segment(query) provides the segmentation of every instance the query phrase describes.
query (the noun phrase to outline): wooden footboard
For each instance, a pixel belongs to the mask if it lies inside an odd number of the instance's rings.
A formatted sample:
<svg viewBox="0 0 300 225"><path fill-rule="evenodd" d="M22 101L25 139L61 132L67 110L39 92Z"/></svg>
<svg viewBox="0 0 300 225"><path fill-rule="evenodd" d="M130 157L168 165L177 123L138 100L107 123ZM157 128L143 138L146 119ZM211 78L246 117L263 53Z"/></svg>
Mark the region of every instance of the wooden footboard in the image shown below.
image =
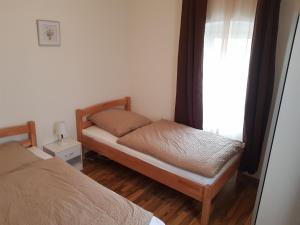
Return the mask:
<svg viewBox="0 0 300 225"><path fill-rule="evenodd" d="M100 142L88 137L82 133L82 130L94 125L85 119L87 116L97 112L117 107L124 107L124 109L130 111L130 97L125 97L125 98L99 104L83 109L76 110L76 116L78 140L82 143L83 147L92 150L113 160L129 168L134 170L159 182L174 189L199 201L202 202L202 213L200 218L201 222L201 225L207 225L209 221L209 217L212 210L212 201L219 191L234 174L237 170L239 165L239 160L236 160L212 185L200 184L162 169L154 166L138 158L129 155Z"/></svg>

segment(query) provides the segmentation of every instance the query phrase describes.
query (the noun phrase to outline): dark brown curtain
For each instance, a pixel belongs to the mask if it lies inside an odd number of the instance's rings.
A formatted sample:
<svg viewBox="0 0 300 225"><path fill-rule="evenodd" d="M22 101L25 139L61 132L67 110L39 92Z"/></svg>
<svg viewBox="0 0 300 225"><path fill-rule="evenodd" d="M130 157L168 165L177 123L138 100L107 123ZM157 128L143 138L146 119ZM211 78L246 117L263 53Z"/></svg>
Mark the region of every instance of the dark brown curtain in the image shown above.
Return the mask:
<svg viewBox="0 0 300 225"><path fill-rule="evenodd" d="M252 49L250 63L245 110L244 127L244 140L246 147L241 164L241 170L251 173L255 173L258 168L263 143L268 120L272 97L275 71L275 66L276 48L278 28L280 5L280 0L258 0L253 37Z"/></svg>
<svg viewBox="0 0 300 225"><path fill-rule="evenodd" d="M175 121L195 128L202 129L203 119L202 89L203 79L203 58L204 38L206 17L207 5L207 0L183 0L182 10L181 25L178 61L177 88L175 114Z"/></svg>

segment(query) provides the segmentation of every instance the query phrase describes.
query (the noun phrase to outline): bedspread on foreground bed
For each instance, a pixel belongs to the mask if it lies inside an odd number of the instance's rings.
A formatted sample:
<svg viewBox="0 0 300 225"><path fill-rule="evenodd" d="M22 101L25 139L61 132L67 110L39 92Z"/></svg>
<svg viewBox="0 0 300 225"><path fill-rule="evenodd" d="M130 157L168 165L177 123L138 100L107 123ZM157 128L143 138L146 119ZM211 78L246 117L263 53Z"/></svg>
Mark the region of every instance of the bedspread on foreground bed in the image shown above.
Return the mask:
<svg viewBox="0 0 300 225"><path fill-rule="evenodd" d="M96 225L129 224L144 225L149 224L152 217L151 213L146 211L106 188L87 177L79 173L59 159L54 158L48 160L36 162L20 170L4 175L0 176L0 224L13 225L41 225L45 224L50 225Z"/></svg>
<svg viewBox="0 0 300 225"><path fill-rule="evenodd" d="M155 157L166 162L185 169L198 173L207 177L214 177L222 167L229 159L242 150L243 145L241 142L232 140L218 135L193 128L167 120L161 120L138 129L118 139L118 143Z"/></svg>

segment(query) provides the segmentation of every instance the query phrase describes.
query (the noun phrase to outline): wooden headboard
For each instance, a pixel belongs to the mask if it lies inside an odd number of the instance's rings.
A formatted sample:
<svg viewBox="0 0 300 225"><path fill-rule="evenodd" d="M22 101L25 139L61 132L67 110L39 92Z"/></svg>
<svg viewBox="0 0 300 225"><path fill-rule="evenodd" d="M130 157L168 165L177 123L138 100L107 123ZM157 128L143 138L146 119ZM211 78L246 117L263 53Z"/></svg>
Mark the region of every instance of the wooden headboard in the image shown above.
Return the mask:
<svg viewBox="0 0 300 225"><path fill-rule="evenodd" d="M17 126L2 128L0 128L0 138L1 138L7 137L20 135L27 134L29 138L19 142L25 147L28 147L37 146L36 134L35 123L34 121L30 121L26 123L27 124Z"/></svg>
<svg viewBox="0 0 300 225"><path fill-rule="evenodd" d="M82 130L89 127L93 125L91 122L86 120L87 116L88 116L95 113L113 108L122 107L124 107L125 110L130 111L131 109L131 98L129 97L124 97L126 98L118 99L98 104L82 109L77 109L76 112L76 119L77 133L77 137L78 141L81 141L82 134Z"/></svg>

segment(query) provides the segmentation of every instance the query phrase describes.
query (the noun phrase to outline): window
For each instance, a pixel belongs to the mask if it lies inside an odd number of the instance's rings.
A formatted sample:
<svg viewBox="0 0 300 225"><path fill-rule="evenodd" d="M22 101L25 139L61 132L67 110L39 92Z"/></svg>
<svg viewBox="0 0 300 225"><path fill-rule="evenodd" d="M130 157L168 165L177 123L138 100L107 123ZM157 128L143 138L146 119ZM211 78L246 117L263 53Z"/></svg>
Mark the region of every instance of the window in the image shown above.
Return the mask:
<svg viewBox="0 0 300 225"><path fill-rule="evenodd" d="M216 133L234 139L242 140L245 100L251 47L256 4L256 0L209 0L205 36L204 54L203 97L203 124L204 130Z"/></svg>

